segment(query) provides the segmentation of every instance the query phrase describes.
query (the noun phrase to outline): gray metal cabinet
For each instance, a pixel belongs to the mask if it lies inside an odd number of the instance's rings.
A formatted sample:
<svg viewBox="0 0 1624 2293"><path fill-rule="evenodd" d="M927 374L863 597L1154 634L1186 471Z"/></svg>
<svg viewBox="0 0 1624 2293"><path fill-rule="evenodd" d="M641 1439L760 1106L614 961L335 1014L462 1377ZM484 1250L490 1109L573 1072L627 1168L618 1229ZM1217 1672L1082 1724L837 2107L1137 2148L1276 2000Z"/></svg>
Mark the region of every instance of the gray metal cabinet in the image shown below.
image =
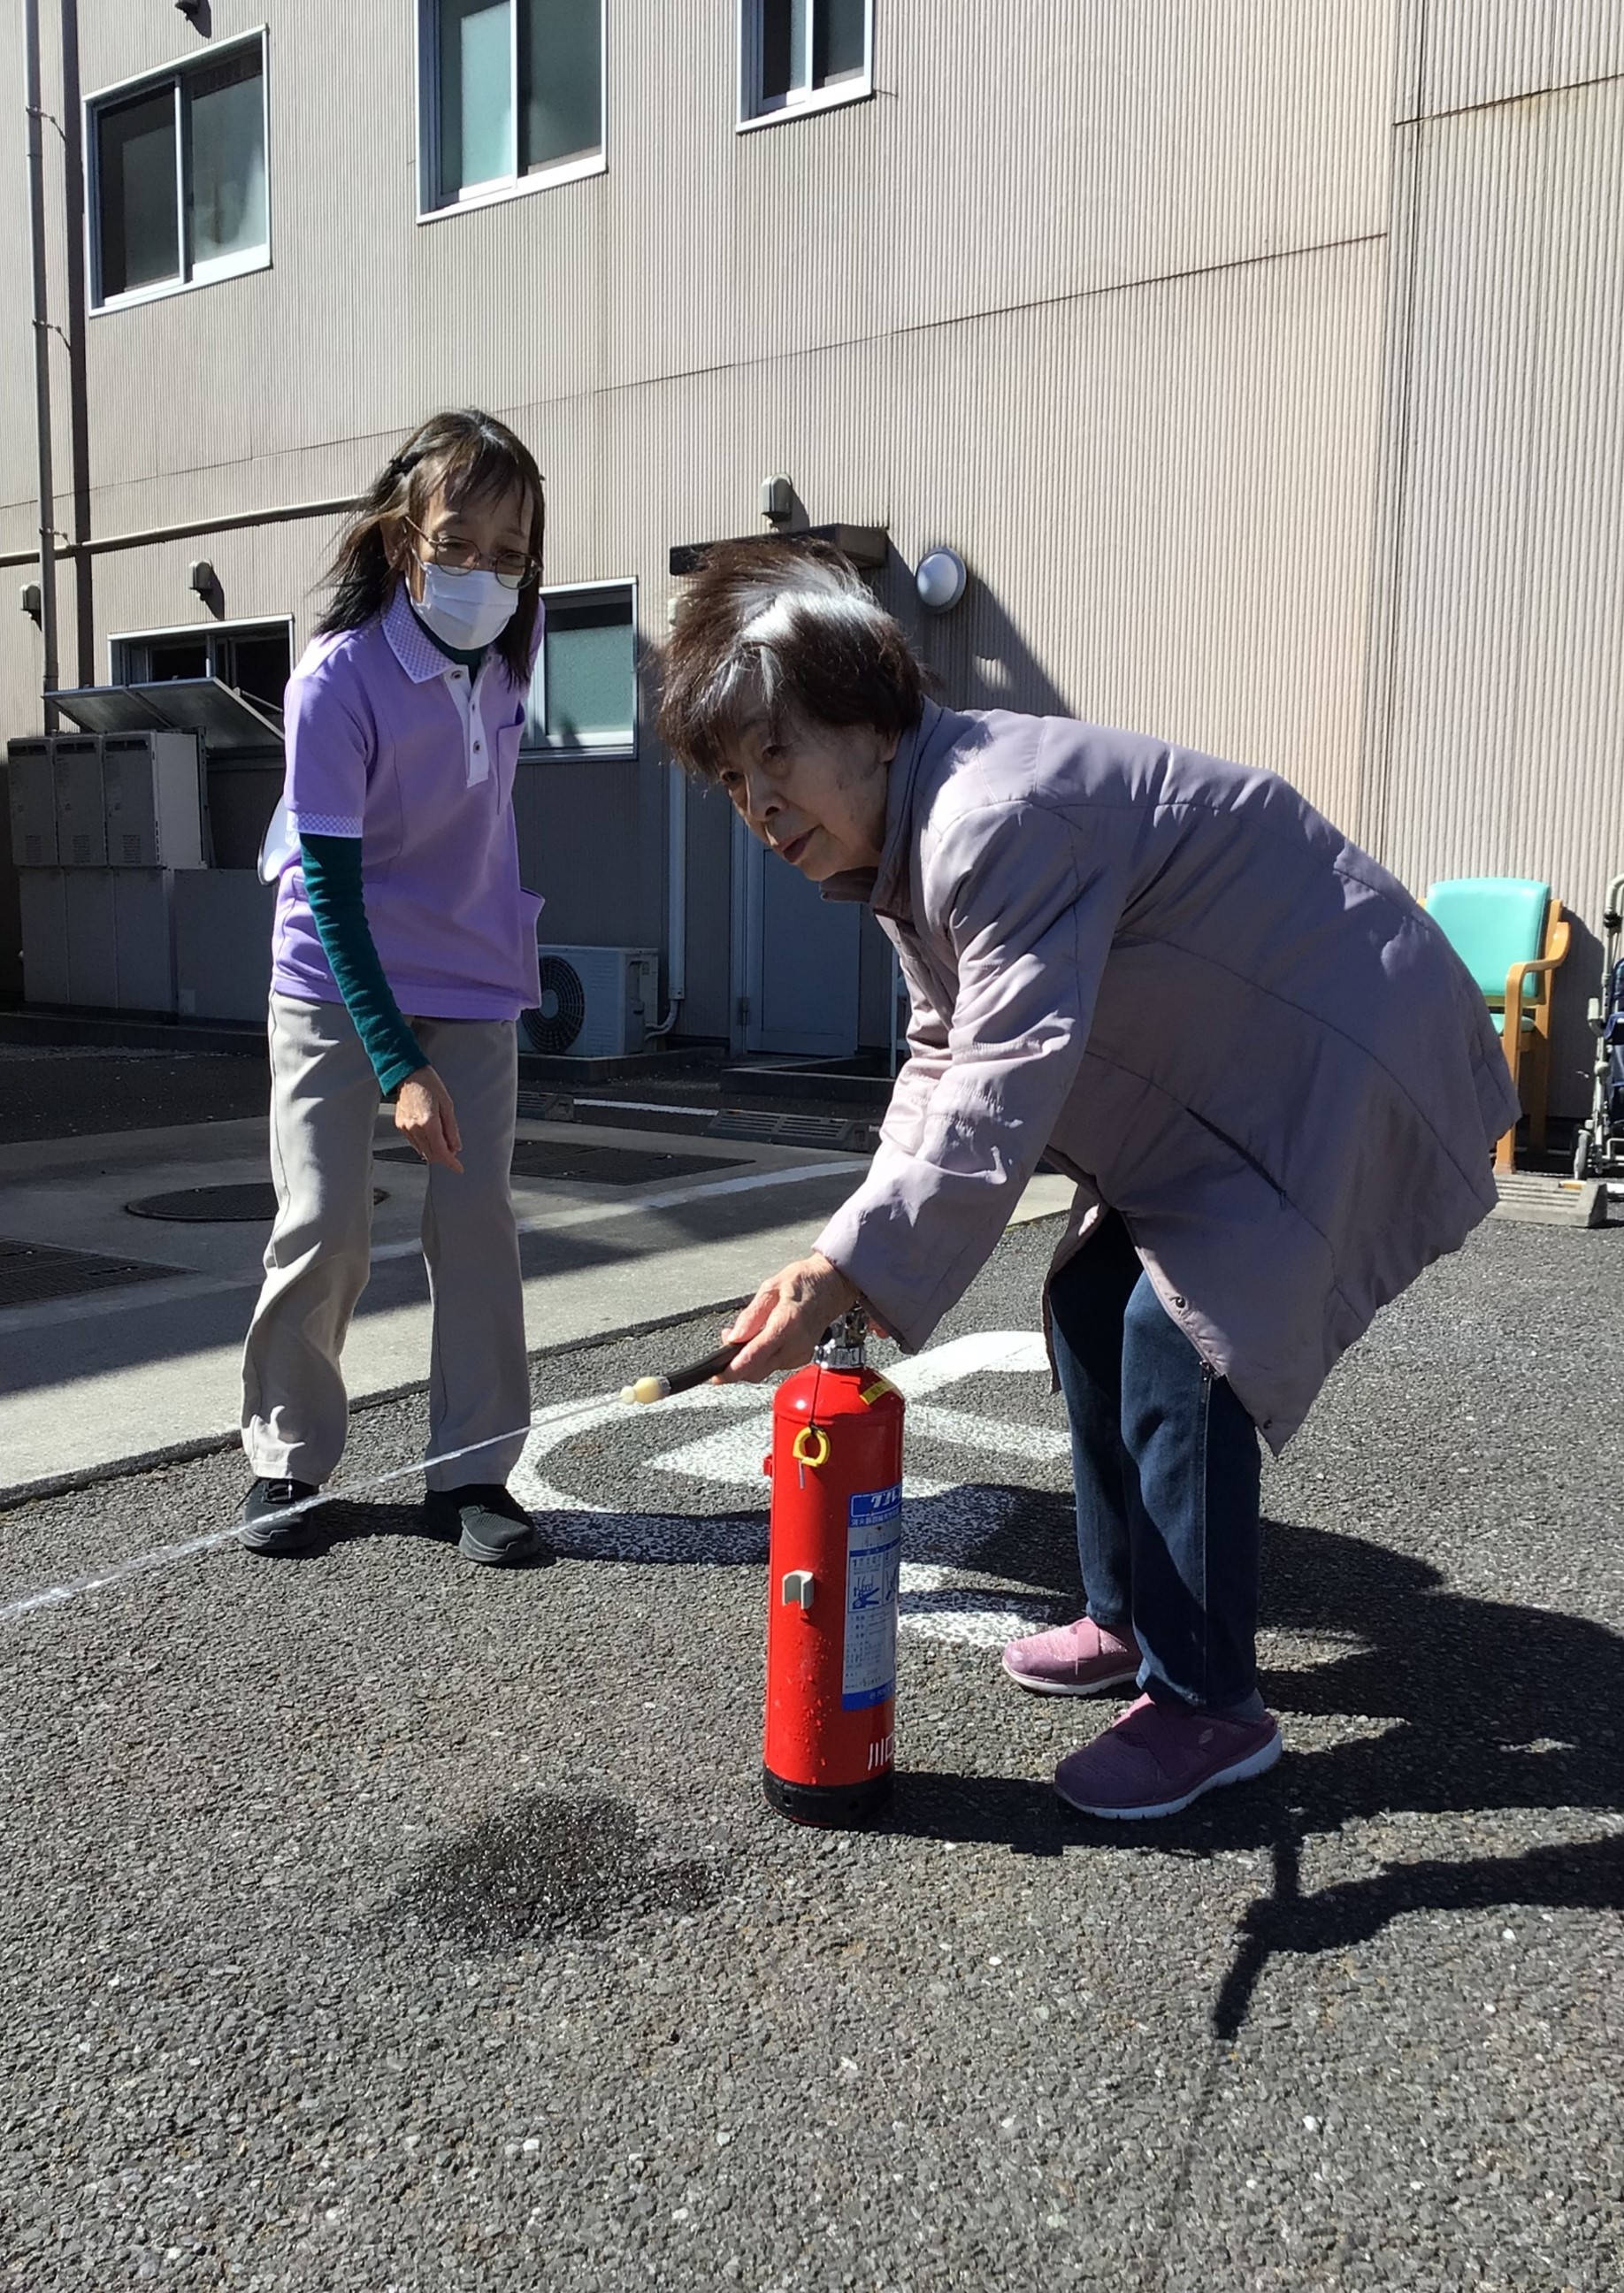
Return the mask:
<svg viewBox="0 0 1624 2293"><path fill-rule="evenodd" d="M101 868L108 864L101 737L86 735L57 738L53 745L57 819L58 855L61 863L69 868Z"/></svg>
<svg viewBox="0 0 1624 2293"><path fill-rule="evenodd" d="M8 800L13 858L20 870L54 868L59 864L54 769L49 739L13 740L7 746Z"/></svg>

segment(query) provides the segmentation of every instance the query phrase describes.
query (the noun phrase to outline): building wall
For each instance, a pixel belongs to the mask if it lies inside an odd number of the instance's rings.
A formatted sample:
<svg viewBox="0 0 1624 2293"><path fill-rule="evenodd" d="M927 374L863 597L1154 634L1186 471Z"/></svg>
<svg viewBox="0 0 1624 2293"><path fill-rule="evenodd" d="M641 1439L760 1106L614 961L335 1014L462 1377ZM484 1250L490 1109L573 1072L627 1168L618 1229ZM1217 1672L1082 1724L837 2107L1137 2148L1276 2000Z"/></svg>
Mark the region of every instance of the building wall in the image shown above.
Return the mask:
<svg viewBox="0 0 1624 2293"><path fill-rule="evenodd" d="M479 401L516 423L549 474L551 581L636 577L645 660L665 632L670 545L755 529L760 477L788 472L810 517L885 524L893 550L881 588L911 620L950 701L1065 709L1140 726L1281 770L1335 814L1357 809L1381 382L1392 134L1393 0L1113 0L1084 11L1030 0L877 0L874 99L739 135L732 5L610 0L606 174L421 224L416 220L414 61L407 0L346 0L341 41L324 0L213 0L214 39L270 21L272 269L71 325L80 356L53 345L62 403L81 378L86 446L77 506L61 427L60 525L104 533L344 494L375 470L402 430L435 403ZM638 763L527 766L521 806L527 859L557 938L663 939L665 803L650 739ZM97 559L85 611L72 566L62 572L63 681L105 677L111 633L203 618L184 567L206 554L232 620L293 611L305 633L331 521L246 530ZM690 1033L725 1033L730 1020L726 818L697 792L690 805ZM176 12L82 0L80 71L87 93L200 46ZM8 731L36 722L37 637L20 614L0 622L0 714ZM965 553L975 580L957 613L927 626L911 602L910 567L941 540ZM33 520L28 424L0 432L0 549L26 547Z"/></svg>
<svg viewBox="0 0 1624 2293"><path fill-rule="evenodd" d="M1598 0L1408 0L1394 129L1394 233L1381 512L1361 831L1371 847L1418 890L1442 875L1507 874L1547 879L1581 923L1560 996L1553 1104L1571 1114L1588 1105L1591 1041L1583 1013L1600 969L1594 931L1606 880L1624 870L1624 5Z"/></svg>

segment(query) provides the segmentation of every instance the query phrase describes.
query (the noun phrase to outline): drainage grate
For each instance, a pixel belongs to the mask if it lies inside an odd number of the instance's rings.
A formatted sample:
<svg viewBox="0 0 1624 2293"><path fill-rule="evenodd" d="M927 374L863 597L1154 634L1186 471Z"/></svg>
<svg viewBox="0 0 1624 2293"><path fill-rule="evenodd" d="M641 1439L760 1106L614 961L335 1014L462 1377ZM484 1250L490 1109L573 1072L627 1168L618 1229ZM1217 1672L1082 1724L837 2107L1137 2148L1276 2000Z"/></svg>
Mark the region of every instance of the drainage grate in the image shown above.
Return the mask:
<svg viewBox="0 0 1624 2293"><path fill-rule="evenodd" d="M168 1279L183 1275L186 1269L125 1260L50 1246L0 1239L0 1308L34 1304L145 1281Z"/></svg>
<svg viewBox="0 0 1624 2293"><path fill-rule="evenodd" d="M242 1222L271 1223L277 1212L276 1189L268 1182L258 1181L181 1190L139 1199L125 1204L126 1211L138 1217L184 1223ZM384 1190L374 1188L373 1200L375 1205L389 1198Z"/></svg>
<svg viewBox="0 0 1624 2293"><path fill-rule="evenodd" d="M515 1142L511 1168L515 1178L622 1186L642 1185L742 1167L742 1157L705 1156L558 1141L521 1139ZM415 1162L418 1159L412 1148L382 1150L376 1159L390 1162Z"/></svg>
<svg viewBox="0 0 1624 2293"><path fill-rule="evenodd" d="M724 1109L711 1120L706 1135L771 1144L870 1152L875 1141L874 1126L860 1120Z"/></svg>

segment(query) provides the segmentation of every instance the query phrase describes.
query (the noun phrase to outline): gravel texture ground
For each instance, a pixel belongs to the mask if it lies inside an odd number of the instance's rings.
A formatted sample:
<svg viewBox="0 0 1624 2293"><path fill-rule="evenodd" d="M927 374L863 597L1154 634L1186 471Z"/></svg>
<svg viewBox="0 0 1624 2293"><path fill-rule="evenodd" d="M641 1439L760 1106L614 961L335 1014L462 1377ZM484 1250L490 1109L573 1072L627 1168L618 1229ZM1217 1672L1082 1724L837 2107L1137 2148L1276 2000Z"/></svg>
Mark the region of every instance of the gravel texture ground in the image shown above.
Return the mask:
<svg viewBox="0 0 1624 2293"><path fill-rule="evenodd" d="M1095 1826L1061 1811L1047 1787L1054 1761L1117 1707L1023 1698L996 1667L1003 1633L1076 1611L1061 1414L1033 1369L980 1370L915 1403L900 1706L902 1774L891 1816L857 1835L797 1831L762 1804L763 1404L714 1402L553 1422L526 1469L556 1510L560 1564L507 1574L471 1569L400 1501L334 1505L308 1558L264 1563L221 1546L0 1625L7 1662L0 1718L0 2285L29 2293L145 2283L371 2293L747 2288L760 2293L1054 2287L1218 2293L1389 2285L1612 2293L1623 2281L1624 1566L1619 1538L1621 1236L1494 1224L1387 1312L1267 1482L1264 1682L1290 1750L1273 1774L1159 1827ZM238 1463L220 1456L0 1514L0 1608L35 1588L218 1528L241 1492ZM1034 1327L1048 1232L1014 1233L941 1337ZM538 1402L586 1400L707 1342L711 1322L537 1365ZM360 1415L347 1472L386 1470L421 1437L419 1403Z"/></svg>

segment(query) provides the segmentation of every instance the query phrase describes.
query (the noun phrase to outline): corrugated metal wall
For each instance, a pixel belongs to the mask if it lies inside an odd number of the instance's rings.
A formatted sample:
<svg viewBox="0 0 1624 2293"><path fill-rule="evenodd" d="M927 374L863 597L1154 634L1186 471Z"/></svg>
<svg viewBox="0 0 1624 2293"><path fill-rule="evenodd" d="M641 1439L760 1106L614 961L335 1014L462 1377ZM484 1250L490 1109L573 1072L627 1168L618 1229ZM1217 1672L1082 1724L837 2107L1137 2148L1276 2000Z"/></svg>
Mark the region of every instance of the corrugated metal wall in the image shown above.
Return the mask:
<svg viewBox="0 0 1624 2293"><path fill-rule="evenodd" d="M1367 775L1361 823L1365 840L1416 889L1442 875L1491 873L1544 877L1583 920L1594 923L1605 879L1624 864L1624 6L1414 6L1395 141L1394 250L1379 572L1373 618ZM1595 988L1596 944L1586 931L1563 984L1556 1104L1571 1113L1585 1102L1590 1049L1583 1003Z"/></svg>

